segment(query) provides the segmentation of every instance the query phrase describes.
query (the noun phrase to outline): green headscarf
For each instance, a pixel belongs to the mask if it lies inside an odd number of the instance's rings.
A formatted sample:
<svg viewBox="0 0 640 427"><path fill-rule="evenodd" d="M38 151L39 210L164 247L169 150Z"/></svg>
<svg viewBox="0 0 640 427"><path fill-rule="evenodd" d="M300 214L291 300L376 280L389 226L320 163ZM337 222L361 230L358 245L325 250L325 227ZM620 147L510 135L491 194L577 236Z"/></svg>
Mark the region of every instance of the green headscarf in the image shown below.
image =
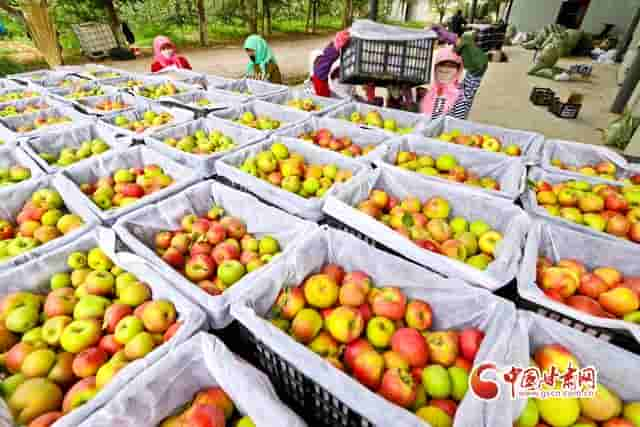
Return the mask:
<svg viewBox="0 0 640 427"><path fill-rule="evenodd" d="M265 40L260 35L251 35L246 40L244 44L244 49L250 49L255 51L255 63L251 58L247 66L247 73L250 75L254 73L254 65L259 65L263 73L267 73L267 64L270 62L276 63L275 56Z"/></svg>

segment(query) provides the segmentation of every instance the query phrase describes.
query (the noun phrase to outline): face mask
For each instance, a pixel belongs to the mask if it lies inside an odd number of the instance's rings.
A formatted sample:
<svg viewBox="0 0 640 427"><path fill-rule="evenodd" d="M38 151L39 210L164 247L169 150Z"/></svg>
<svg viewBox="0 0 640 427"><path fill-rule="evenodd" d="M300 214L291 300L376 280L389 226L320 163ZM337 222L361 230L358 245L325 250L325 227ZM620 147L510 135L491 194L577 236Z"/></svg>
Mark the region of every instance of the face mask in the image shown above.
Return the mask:
<svg viewBox="0 0 640 427"><path fill-rule="evenodd" d="M174 50L162 50L161 53L164 57L168 59L172 57L174 52L172 51Z"/></svg>
<svg viewBox="0 0 640 427"><path fill-rule="evenodd" d="M253 62L255 62L256 58L256 56L254 55L249 55L250 60Z"/></svg>
<svg viewBox="0 0 640 427"><path fill-rule="evenodd" d="M457 74L457 68L439 66L441 67L436 67L436 78L438 82L446 84L453 82Z"/></svg>

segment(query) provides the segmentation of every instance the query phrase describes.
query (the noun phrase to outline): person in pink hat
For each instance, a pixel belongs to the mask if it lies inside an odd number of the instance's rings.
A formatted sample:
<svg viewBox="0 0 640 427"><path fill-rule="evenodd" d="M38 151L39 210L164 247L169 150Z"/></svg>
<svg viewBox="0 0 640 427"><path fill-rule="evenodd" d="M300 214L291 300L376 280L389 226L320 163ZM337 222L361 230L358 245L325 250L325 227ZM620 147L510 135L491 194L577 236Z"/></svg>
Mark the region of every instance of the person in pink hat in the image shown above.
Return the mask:
<svg viewBox="0 0 640 427"><path fill-rule="evenodd" d="M173 42L167 36L158 36L154 38L153 45L154 60L151 65L151 72L157 72L168 67L174 67L182 69L191 69L191 66L188 60L184 56L176 54L176 48Z"/></svg>
<svg viewBox="0 0 640 427"><path fill-rule="evenodd" d="M466 119L471 109L475 97L488 66L488 58L485 52L478 48L474 43L471 35L466 35L460 38L438 26L434 28L441 42L452 44L442 47L436 51L433 65L431 88L423 98L421 104L421 112L431 119L435 119L444 116L449 116L461 119Z"/></svg>

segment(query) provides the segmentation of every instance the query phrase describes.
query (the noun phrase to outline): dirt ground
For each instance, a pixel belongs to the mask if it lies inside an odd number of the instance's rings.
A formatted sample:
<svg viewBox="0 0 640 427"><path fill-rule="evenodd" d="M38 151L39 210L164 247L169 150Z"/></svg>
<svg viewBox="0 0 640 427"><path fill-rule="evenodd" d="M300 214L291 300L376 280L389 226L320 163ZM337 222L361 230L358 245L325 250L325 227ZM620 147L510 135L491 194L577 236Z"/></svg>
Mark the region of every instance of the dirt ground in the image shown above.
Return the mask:
<svg viewBox="0 0 640 427"><path fill-rule="evenodd" d="M545 79L527 76L526 72L530 67L533 53L517 47L508 47L504 49L511 60L507 63L492 63L484 79L471 113L470 120L512 128L539 132L548 137L594 144L601 144L601 132L596 129L606 127L613 116L608 111L618 89L616 82L616 65L594 64L592 82L557 82ZM190 50L186 53L194 69L201 72L229 77L239 77L244 73L247 57L238 45L228 45L220 48ZM296 40L279 40L271 43L285 78L299 81L308 73L308 58L312 49L321 49L330 40L330 36L306 37ZM529 96L533 86L550 87L565 101L571 92L578 92L584 95L583 108L576 120L559 119L542 107L537 107L530 103ZM106 64L137 72L147 72L152 58L145 57L132 61L107 61ZM577 63L591 63L587 58L569 58L561 61L558 65L564 67Z"/></svg>
<svg viewBox="0 0 640 427"><path fill-rule="evenodd" d="M241 77L245 72L248 59L246 55L239 44L230 44L220 47L205 49L193 49L183 52L190 62L194 70L208 74L234 78ZM277 40L269 43L275 55L284 78L288 80L298 81L306 76L309 68L308 64L311 51L315 49L321 49L331 40L331 36L300 36L295 40ZM136 72L150 72L151 56L146 56L132 61L104 61L105 65L111 64L115 67Z"/></svg>

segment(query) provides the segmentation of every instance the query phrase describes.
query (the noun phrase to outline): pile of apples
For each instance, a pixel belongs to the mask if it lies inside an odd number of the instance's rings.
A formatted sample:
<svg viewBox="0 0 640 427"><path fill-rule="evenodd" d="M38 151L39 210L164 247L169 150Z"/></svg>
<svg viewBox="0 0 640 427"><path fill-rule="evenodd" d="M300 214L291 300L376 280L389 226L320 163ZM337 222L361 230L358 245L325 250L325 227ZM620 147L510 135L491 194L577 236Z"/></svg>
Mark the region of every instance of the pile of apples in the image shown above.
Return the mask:
<svg viewBox="0 0 640 427"><path fill-rule="evenodd" d="M636 243L640 243L640 187L636 186L617 187L604 184L594 185L581 181L571 180L553 185L545 181L540 181L532 185L536 194L537 203L544 208L552 216L557 216L578 224L584 225L597 231L604 232Z"/></svg>
<svg viewBox="0 0 640 427"><path fill-rule="evenodd" d="M65 88L73 86L78 84L79 80L72 78L64 78L66 79L62 79L57 82L56 82L55 86L59 88ZM81 80L82 82L86 82L86 80Z"/></svg>
<svg viewBox="0 0 640 427"><path fill-rule="evenodd" d="M588 176L611 180L618 180L623 182L626 184L640 184L640 174L635 174L627 179L622 179L617 177L618 170L616 165L612 162L608 161L603 161L596 164L589 164L576 167L565 164L559 159L551 159L552 166L565 170L582 174Z"/></svg>
<svg viewBox="0 0 640 427"><path fill-rule="evenodd" d="M28 292L15 292L7 295L0 304L0 349L2 353L2 367L7 374L1 384L2 394L18 425L46 426L89 401L129 363L142 358L159 346L170 340L179 328L176 310L172 302L160 299L152 300L151 289L132 274L115 265L100 248L96 247L87 252L74 252L68 258L67 263L70 271L57 273L50 277L50 291L45 295Z"/></svg>
<svg viewBox="0 0 640 427"><path fill-rule="evenodd" d="M456 129L450 132L441 134L438 138L439 140L460 145L481 149L492 152L501 152L509 156L521 156L521 149L518 145L514 144L503 146L503 144L499 138L489 135L481 135L477 134L473 135L465 135Z"/></svg>
<svg viewBox="0 0 640 427"><path fill-rule="evenodd" d="M274 130L280 128L282 124L280 121L271 118L267 116L257 116L248 110L233 122L259 130Z"/></svg>
<svg viewBox="0 0 640 427"><path fill-rule="evenodd" d="M19 165L14 165L7 168L0 168L0 188L12 185L26 180L31 177L31 171L29 168Z"/></svg>
<svg viewBox="0 0 640 427"><path fill-rule="evenodd" d="M523 412L515 423L514 427L636 427L640 424L640 402L623 402L617 394L599 382L593 398L561 398L529 399ZM575 356L565 347L559 344L548 344L540 347L535 351L531 365L541 370L546 377L554 369L562 373L566 371L570 363L573 368L579 369L581 365ZM559 378L555 386L559 388L562 380Z"/></svg>
<svg viewBox="0 0 640 427"><path fill-rule="evenodd" d="M287 106L295 109L304 111L309 112L316 111L320 111L321 107L314 103L313 99L309 98L303 99L296 98L288 101Z"/></svg>
<svg viewBox="0 0 640 427"><path fill-rule="evenodd" d="M329 129L323 128L312 132L299 134L297 138L307 141L309 141L322 148L328 149L349 157L356 157L368 154L377 147L374 145L361 146L352 142L351 138L347 137L336 137Z"/></svg>
<svg viewBox="0 0 640 427"><path fill-rule="evenodd" d="M397 133L401 135L411 133L414 129L411 127L400 128L394 119L384 119L378 110L370 110L364 117L360 112L356 111L354 112L348 117L344 115L339 116L340 119L346 120L359 125L365 125L384 129L388 131Z"/></svg>
<svg viewBox="0 0 640 427"><path fill-rule="evenodd" d="M574 259L562 259L555 264L548 257L539 257L537 264L537 282L539 287L549 297L590 315L607 318L620 318L630 322L640 323L640 277L624 277L620 271L612 267L598 267L589 272L583 263Z"/></svg>
<svg viewBox="0 0 640 427"><path fill-rule="evenodd" d="M197 393L192 401L187 404L185 408L180 410L180 412L165 419L158 427L183 427L187 426L204 427L255 427L255 425L249 416L233 415L236 411L234 403L221 387L212 387L201 390Z"/></svg>
<svg viewBox="0 0 640 427"><path fill-rule="evenodd" d="M122 101L112 100L105 100L97 104L93 107L97 110L106 112L123 110L131 107L131 106Z"/></svg>
<svg viewBox="0 0 640 427"><path fill-rule="evenodd" d="M32 249L66 234L83 225L82 217L70 213L66 210L63 199L57 191L48 188L35 191L30 199L23 207L17 217L15 226L7 220L0 220L0 261L15 257Z"/></svg>
<svg viewBox="0 0 640 427"><path fill-rule="evenodd" d="M286 287L281 290L271 311L271 322L337 368L347 372L362 384L388 400L415 413L419 417L434 426L452 426L458 403L465 397L469 381L469 375L474 359L484 337L484 332L474 328L462 330L431 331L433 316L429 303L421 300L409 300L400 289L392 287L375 287L370 277L363 271L347 272L337 264L328 264L317 274L312 274L298 287Z"/></svg>
<svg viewBox="0 0 640 427"><path fill-rule="evenodd" d="M82 184L80 188L83 193L89 196L94 203L103 211L120 208L124 207L137 202L144 197L168 187L174 183L174 179L170 176L158 165L152 164L144 167L117 170L112 176L104 177L93 183L88 183Z"/></svg>
<svg viewBox="0 0 640 427"><path fill-rule="evenodd" d="M246 224L239 218L226 215L221 207L214 205L204 216L198 217L195 213L181 218L181 229L172 231L167 230L157 233L155 237L155 252L171 266L210 295L219 295L246 275L268 263L281 249L278 241L271 236L266 235L259 239L247 232Z"/></svg>
<svg viewBox="0 0 640 427"><path fill-rule="evenodd" d="M112 79L121 77L121 74L117 72L113 71L90 71L86 74L88 74L95 78L100 79Z"/></svg>
<svg viewBox="0 0 640 427"><path fill-rule="evenodd" d="M23 133L30 132L34 130L49 126L57 125L71 122L72 118L65 116L52 116L46 117L39 117L33 120L33 122L16 127L16 132Z"/></svg>
<svg viewBox="0 0 640 427"><path fill-rule="evenodd" d="M139 88L138 94L141 96L152 99L158 99L165 96L169 96L178 94L184 91L178 88L171 82L161 84L155 85L147 85Z"/></svg>
<svg viewBox="0 0 640 427"><path fill-rule="evenodd" d="M303 156L298 153L289 152L288 147L281 143L274 143L268 150L262 151L255 156L248 157L239 168L244 172L268 182L276 186L305 198L321 197L336 183L342 183L352 178L352 171L345 169L340 170L335 164L307 164Z"/></svg>
<svg viewBox="0 0 640 427"><path fill-rule="evenodd" d="M123 88L133 88L138 87L144 85L144 82L140 80L131 79L116 84L116 87Z"/></svg>
<svg viewBox="0 0 640 427"><path fill-rule="evenodd" d="M13 105L9 105L4 108L0 111L0 117L11 117L31 113L37 112L51 107L45 102L40 102L42 103L26 105L25 107L20 109Z"/></svg>
<svg viewBox="0 0 640 427"><path fill-rule="evenodd" d="M185 136L179 140L170 137L162 141L167 145L187 153L200 154L207 155L216 152L221 152L230 150L236 147L236 144L232 138L217 130L212 131L208 134L205 130L199 129L191 135Z"/></svg>
<svg viewBox="0 0 640 427"><path fill-rule="evenodd" d="M8 102L13 101L24 99L28 99L38 97L42 95L40 93L32 90L18 90L16 91L8 92L0 95L0 103Z"/></svg>
<svg viewBox="0 0 640 427"><path fill-rule="evenodd" d="M69 99L76 100L84 98L97 96L101 96L105 95L105 89L99 86L95 86L85 89L79 88L66 95L65 98Z"/></svg>
<svg viewBox="0 0 640 427"><path fill-rule="evenodd" d="M458 159L454 156L450 154L444 154L439 156L435 159L429 155L419 155L415 152L407 151L399 151L396 157L394 164L399 167L425 175L439 177L454 182L463 183L470 186L481 187L486 189L500 191L500 184L493 177L479 177L474 172L469 171L459 164Z"/></svg>
<svg viewBox="0 0 640 427"><path fill-rule="evenodd" d="M117 126L134 132L141 133L150 128L162 126L171 122L175 118L168 112L161 112L159 113L149 110L142 113L142 120L131 121L124 115L119 115L114 118L113 123Z"/></svg>
<svg viewBox="0 0 640 427"><path fill-rule="evenodd" d="M448 201L440 196L433 197L422 203L419 198L412 196L400 201L381 189L373 189L368 199L358 205L357 209L381 222L412 241L421 248L464 262L480 270L485 270L495 257L496 248L504 236L492 229L486 222L478 220L471 222L462 217L449 218L451 209Z"/></svg>
<svg viewBox="0 0 640 427"><path fill-rule="evenodd" d="M49 164L61 167L65 167L77 162L103 153L109 150L110 146L105 141L100 138L95 138L95 139L82 142L79 148L75 149L70 147L64 148L57 154L46 152L39 152L38 155Z"/></svg>

